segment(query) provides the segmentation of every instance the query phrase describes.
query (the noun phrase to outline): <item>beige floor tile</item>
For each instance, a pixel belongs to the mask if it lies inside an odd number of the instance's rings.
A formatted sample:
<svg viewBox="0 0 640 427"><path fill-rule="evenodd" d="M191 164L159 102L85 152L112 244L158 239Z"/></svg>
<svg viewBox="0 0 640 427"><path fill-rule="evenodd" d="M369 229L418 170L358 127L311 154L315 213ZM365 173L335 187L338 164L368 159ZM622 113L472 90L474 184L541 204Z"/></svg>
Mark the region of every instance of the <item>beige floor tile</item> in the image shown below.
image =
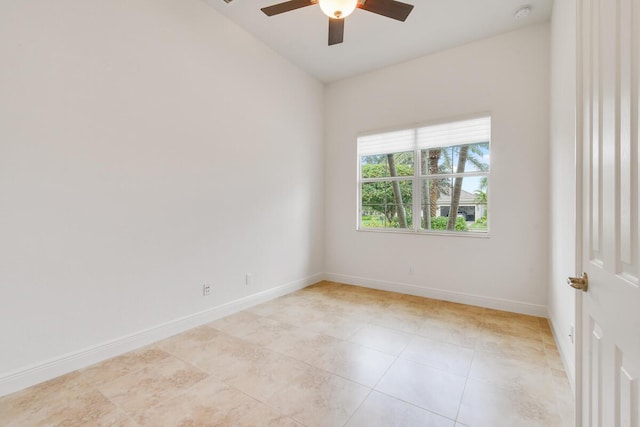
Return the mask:
<svg viewBox="0 0 640 427"><path fill-rule="evenodd" d="M477 351L474 358L468 377L487 382L509 386L516 385L528 390L534 391L538 390L546 393L550 391L551 383L551 371L544 357L538 357L534 355L515 358L482 351Z"/></svg>
<svg viewBox="0 0 640 427"><path fill-rule="evenodd" d="M372 387L379 381L395 360L395 356L384 353L353 343L342 341L337 341L318 348L313 351L312 356L308 359L308 363L316 367L343 377L369 387Z"/></svg>
<svg viewBox="0 0 640 427"><path fill-rule="evenodd" d="M245 310L245 312L255 314L261 316L268 316L275 313L281 309L285 304L282 300L282 298L277 298L279 299L272 300L255 306Z"/></svg>
<svg viewBox="0 0 640 427"><path fill-rule="evenodd" d="M298 360L309 363L318 357L318 352L334 347L343 341L334 337L316 333L303 328L293 327L286 329L282 328L276 331L270 336L264 334L262 339L267 342L263 345L267 348L282 354L287 355ZM247 337L246 340L251 340L255 337ZM267 341L265 337L269 338Z"/></svg>
<svg viewBox="0 0 640 427"><path fill-rule="evenodd" d="M368 397L346 425L346 427L392 427L396 426L409 427L453 427L454 422L451 420L381 393L373 391Z"/></svg>
<svg viewBox="0 0 640 427"><path fill-rule="evenodd" d="M519 324L525 324L535 328L541 328L541 323L545 321L546 319L539 317L505 311L492 309L485 309L485 321L490 319L503 320L509 322L513 322Z"/></svg>
<svg viewBox="0 0 640 427"><path fill-rule="evenodd" d="M187 355L192 351L200 347L204 344L216 338L221 332L207 326L200 326L158 342L153 346L174 355L180 356Z"/></svg>
<svg viewBox="0 0 640 427"><path fill-rule="evenodd" d="M481 322L489 310L486 308L445 301L440 301L440 303L435 306L433 312L441 317L444 316L467 319L468 321Z"/></svg>
<svg viewBox="0 0 640 427"><path fill-rule="evenodd" d="M297 378L308 368L307 364L277 353L271 352L265 349L256 349L256 351L239 354L233 360L225 359L229 361L226 365L219 365L220 369L214 376L243 392L263 402L267 401L271 396L285 387Z"/></svg>
<svg viewBox="0 0 640 427"><path fill-rule="evenodd" d="M559 393L563 393L568 390L567 396L573 396L570 383L566 373L563 369L559 369L551 368L552 380L552 384L555 390Z"/></svg>
<svg viewBox="0 0 640 427"><path fill-rule="evenodd" d="M286 416L279 414L265 404L260 403L242 416L238 421L233 424L233 427L304 427L304 425Z"/></svg>
<svg viewBox="0 0 640 427"><path fill-rule="evenodd" d="M217 320L208 324L207 326L226 333L233 336L240 337L252 333L260 322L270 321L269 320L251 312L243 311Z"/></svg>
<svg viewBox="0 0 640 427"><path fill-rule="evenodd" d="M366 323L351 317L340 315L330 314L314 320L308 321L304 323L305 328L317 333L330 336L341 339L346 339L355 333L366 325Z"/></svg>
<svg viewBox="0 0 640 427"><path fill-rule="evenodd" d="M293 325L300 325L317 320L329 314L339 314L343 311L339 307L335 307L324 299L311 296L302 295L294 300L285 300L283 304L275 311L267 316L273 319L282 322L289 323Z"/></svg>
<svg viewBox="0 0 640 427"><path fill-rule="evenodd" d="M349 337L349 341L376 350L392 355L397 356L403 351L414 336L414 335L391 329L374 325L366 325Z"/></svg>
<svg viewBox="0 0 640 427"><path fill-rule="evenodd" d="M228 384L259 400L264 401L287 384L290 380L300 374L308 365L292 358L234 337L221 332L217 332L209 341L201 341L198 346L186 346L187 350L178 349L174 350L182 358L215 378Z"/></svg>
<svg viewBox="0 0 640 427"><path fill-rule="evenodd" d="M562 422L555 409L553 399L549 396L544 397L529 394L517 388L494 385L470 379L467 383L458 417L458 421L473 427L515 426L522 427L562 427Z"/></svg>
<svg viewBox="0 0 640 427"><path fill-rule="evenodd" d="M131 372L134 372L171 356L168 353L158 348L147 347L142 349L130 352L120 356L112 358L78 371L80 373L82 381L95 387L118 378Z"/></svg>
<svg viewBox="0 0 640 427"><path fill-rule="evenodd" d="M428 365L457 375L466 376L469 372L474 354L474 350L469 348L456 345L428 339L416 336L409 344L400 356L401 358Z"/></svg>
<svg viewBox="0 0 640 427"><path fill-rule="evenodd" d="M476 347L479 350L500 354L507 357L512 357L529 356L534 355L538 357L545 357L543 341L538 337L526 337L510 335L488 330L483 330L478 336Z"/></svg>
<svg viewBox="0 0 640 427"><path fill-rule="evenodd" d="M135 424L126 414L99 392L95 390L90 390L82 394L74 393L63 393L50 400L44 405L33 406L19 413L13 412L12 414L4 412L4 407L0 412L0 425L7 426L84 426L88 425L99 426L130 426Z"/></svg>
<svg viewBox="0 0 640 427"><path fill-rule="evenodd" d="M416 334L426 338L471 348L475 348L481 330L479 325L476 321L459 318L442 319L444 318L427 318Z"/></svg>
<svg viewBox="0 0 640 427"><path fill-rule="evenodd" d="M176 396L152 408L142 412L140 423L146 426L160 427L189 426L229 426L236 425L243 416L248 412L259 406L259 402L233 388L211 378L207 378Z"/></svg>
<svg viewBox="0 0 640 427"><path fill-rule="evenodd" d="M563 427L573 427L575 414L574 411L574 398L570 383L564 370L559 370L551 368L552 376L553 394L558 412L563 422Z"/></svg>
<svg viewBox="0 0 640 427"><path fill-rule="evenodd" d="M465 306L461 304L452 303L443 301L432 310L431 310L426 313L426 317L434 319L438 319L456 323L457 322L462 322L480 327L483 323L486 311L486 309L472 306Z"/></svg>
<svg viewBox="0 0 640 427"><path fill-rule="evenodd" d="M542 331L545 332L551 332L551 327L549 321L549 319L540 317L538 319L539 325Z"/></svg>
<svg viewBox="0 0 640 427"><path fill-rule="evenodd" d="M97 391L95 391L82 398L70 403L58 412L44 420L42 425L51 426L72 426L83 427L87 426L122 427L133 427L138 425L123 411L116 407Z"/></svg>
<svg viewBox="0 0 640 427"><path fill-rule="evenodd" d="M315 285L140 349L5 397L0 398L0 426L137 426L136 420L150 426L174 425L254 427L357 426L400 425L476 427L481 426L573 426L573 396L547 319L323 281Z"/></svg>
<svg viewBox="0 0 640 427"><path fill-rule="evenodd" d="M190 348L187 352L176 351L180 357L207 373L217 380L222 381L235 387L253 397L263 401L286 385L293 378L309 366L299 361L268 349L264 347L255 345L238 338L220 332L210 340L202 343L198 347Z"/></svg>
<svg viewBox="0 0 640 427"><path fill-rule="evenodd" d="M399 300L406 301L412 303L418 304L432 308L442 303L442 301L440 300L419 296L407 294L390 293L396 295Z"/></svg>
<svg viewBox="0 0 640 427"><path fill-rule="evenodd" d="M294 419L309 427L328 427L341 426L348 420L371 390L359 384L315 368L309 368L309 370L292 382L285 388L274 395L267 403L271 407L278 412Z"/></svg>
<svg viewBox="0 0 640 427"><path fill-rule="evenodd" d="M389 301L387 301L386 307L385 307L387 311L423 317L423 318L431 312L434 311L436 306L426 303L419 303L415 301L400 297L397 298Z"/></svg>
<svg viewBox="0 0 640 427"><path fill-rule="evenodd" d="M540 333L542 339L545 344L551 344L555 345L556 344L554 335L553 334L550 329L546 330L547 329L542 329Z"/></svg>
<svg viewBox="0 0 640 427"><path fill-rule="evenodd" d="M149 408L167 400L182 392L207 377L207 374L187 363L174 357L170 357L138 371L126 375L100 386L100 390L104 395L130 415L134 420L138 420L141 415Z"/></svg>
<svg viewBox="0 0 640 427"><path fill-rule="evenodd" d="M501 312L491 310L485 314L483 321L483 329L508 335L534 339L540 339L542 335L538 317L528 316L513 313Z"/></svg>
<svg viewBox="0 0 640 427"><path fill-rule="evenodd" d="M303 325L308 322L316 321L324 317L327 313L322 310L318 305L303 299L301 299L296 305L286 305L276 312L268 316L269 317L274 320L295 325Z"/></svg>
<svg viewBox="0 0 640 427"><path fill-rule="evenodd" d="M374 305L369 304L365 304L349 303L345 302L341 304L342 316L351 319L355 322L363 323L365 324L372 323L376 317L380 309L379 309Z"/></svg>
<svg viewBox="0 0 640 427"><path fill-rule="evenodd" d="M241 312L216 321L209 324L209 326L217 330L224 332L229 335L239 338L256 345L264 345L271 344L298 332L299 334L300 329L292 324L276 320L270 317L257 315L253 312Z"/></svg>
<svg viewBox="0 0 640 427"><path fill-rule="evenodd" d="M407 360L398 359L392 366L374 389L381 392L451 419L455 419L462 395L465 383L465 377L451 374L441 370Z"/></svg>
<svg viewBox="0 0 640 427"><path fill-rule="evenodd" d="M216 373L219 364L225 365L218 359L231 358L235 358L237 353L247 351L251 351L252 348L249 344L239 338L211 329L212 333L207 340L184 340L178 343L172 342L161 342L159 345L175 356L210 374ZM249 346L251 349L247 350Z"/></svg>
<svg viewBox="0 0 640 427"><path fill-rule="evenodd" d="M29 425L23 420L41 420L57 410L60 401L68 401L80 397L88 391L85 389L86 385L82 380L78 372L76 371L39 384L12 394L0 398L0 425Z"/></svg>
<svg viewBox="0 0 640 427"><path fill-rule="evenodd" d="M423 316L404 312L397 310L383 310L376 316L372 318L371 323L380 326L400 331L406 333L414 334L421 329L425 321L425 317Z"/></svg>
<svg viewBox="0 0 640 427"><path fill-rule="evenodd" d="M561 356L555 344L546 343L544 346L544 350L546 357L548 363L550 367L554 369L564 371L564 365L562 361Z"/></svg>

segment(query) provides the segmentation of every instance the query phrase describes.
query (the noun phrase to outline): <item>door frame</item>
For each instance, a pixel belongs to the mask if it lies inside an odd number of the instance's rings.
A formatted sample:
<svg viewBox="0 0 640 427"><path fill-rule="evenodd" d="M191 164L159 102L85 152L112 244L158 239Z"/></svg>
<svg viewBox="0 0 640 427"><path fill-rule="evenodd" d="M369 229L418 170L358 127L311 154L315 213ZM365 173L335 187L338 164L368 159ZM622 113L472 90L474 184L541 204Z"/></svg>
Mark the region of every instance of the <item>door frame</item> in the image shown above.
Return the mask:
<svg viewBox="0 0 640 427"><path fill-rule="evenodd" d="M583 229L584 219L583 208L584 172L586 159L584 153L584 127L585 123L584 116L583 74L584 70L583 57L584 44L583 39L583 9L584 2L580 0L575 0L575 51L576 71L575 90L576 96L575 103L575 157L574 161L575 175L575 212L574 216L575 248L575 276L579 277L583 270ZM584 328L582 323L583 301L583 292L575 292L574 347L575 358L574 363L574 425L578 427L582 426L583 390L583 367L582 360L583 353L582 349Z"/></svg>

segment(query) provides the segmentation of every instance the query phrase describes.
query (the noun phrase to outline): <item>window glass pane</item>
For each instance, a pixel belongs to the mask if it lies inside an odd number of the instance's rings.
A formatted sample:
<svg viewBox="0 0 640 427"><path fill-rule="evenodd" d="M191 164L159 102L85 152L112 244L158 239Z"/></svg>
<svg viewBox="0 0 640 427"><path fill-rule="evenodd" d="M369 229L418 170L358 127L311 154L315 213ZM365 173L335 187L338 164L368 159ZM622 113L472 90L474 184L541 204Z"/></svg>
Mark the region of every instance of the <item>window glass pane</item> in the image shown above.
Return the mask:
<svg viewBox="0 0 640 427"><path fill-rule="evenodd" d="M368 230L400 228L418 230L439 230L462 233L486 233L488 229L488 176L490 169L490 153L491 121L490 117L475 118L358 137L359 166L360 170L359 185L361 195L359 228ZM414 203L419 212L412 212ZM417 214L416 223L412 216Z"/></svg>
<svg viewBox="0 0 640 427"><path fill-rule="evenodd" d="M412 183L409 179L399 181L385 181L365 183L362 184L361 225L364 228L412 228Z"/></svg>
<svg viewBox="0 0 640 427"><path fill-rule="evenodd" d="M453 169L455 173L464 172L489 171L489 143L478 143L476 144L463 145L453 147L452 158Z"/></svg>
<svg viewBox="0 0 640 427"><path fill-rule="evenodd" d="M422 208L421 217L421 228L429 230L467 231L487 232L487 177L461 177L459 178L427 179L421 180L421 191L422 195L421 204ZM450 221L449 216L453 209L457 210L456 219Z"/></svg>
<svg viewBox="0 0 640 427"><path fill-rule="evenodd" d="M488 171L490 158L489 151L489 143L475 143L477 144L460 145L456 146L421 150L421 175L427 175L457 173L483 171Z"/></svg>
<svg viewBox="0 0 640 427"><path fill-rule="evenodd" d="M414 172L414 151L407 152L388 154L360 156L362 178L375 178L399 176L413 176Z"/></svg>
<svg viewBox="0 0 640 427"><path fill-rule="evenodd" d="M446 174L453 173L452 158L452 147L445 147L443 148L434 148L421 150L421 174L425 175Z"/></svg>
<svg viewBox="0 0 640 427"><path fill-rule="evenodd" d="M425 229L442 230L446 230L447 226L447 222L448 210L442 209L448 207L450 203L450 195L452 191L452 178L443 178L439 179L421 179L421 186L422 198L421 205L422 209L421 216L421 228Z"/></svg>
<svg viewBox="0 0 640 427"><path fill-rule="evenodd" d="M475 215L473 218L467 216L469 231L476 232L487 232L488 230L487 220L488 216L488 177L484 176L477 177L468 177L464 179L462 190L474 195Z"/></svg>

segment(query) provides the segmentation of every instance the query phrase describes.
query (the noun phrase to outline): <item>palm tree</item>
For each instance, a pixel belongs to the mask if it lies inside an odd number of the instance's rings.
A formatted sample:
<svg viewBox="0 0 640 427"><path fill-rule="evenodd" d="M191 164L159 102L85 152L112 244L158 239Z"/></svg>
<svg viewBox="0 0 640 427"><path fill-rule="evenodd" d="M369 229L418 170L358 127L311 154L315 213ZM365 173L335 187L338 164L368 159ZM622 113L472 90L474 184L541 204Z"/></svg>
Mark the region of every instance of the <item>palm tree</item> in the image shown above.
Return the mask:
<svg viewBox="0 0 640 427"><path fill-rule="evenodd" d="M455 229L462 185L463 177L456 177L454 180L453 191L447 226L447 230L455 230ZM462 145L458 155L458 163L456 173L460 174L464 172L469 150L469 145Z"/></svg>
<svg viewBox="0 0 640 427"><path fill-rule="evenodd" d="M400 183L396 180L392 181L392 185L394 197L394 201L396 205L399 227L402 228L407 228L407 222L405 208L403 203L402 194L400 188ZM398 176L395 163L394 154L387 154L387 159L389 167L390 177L396 177Z"/></svg>
<svg viewBox="0 0 640 427"><path fill-rule="evenodd" d="M487 216L486 208L488 201L488 197L487 193L488 187L488 181L487 177L482 177L480 183L480 187L474 191L475 196L475 203L481 205L482 205L480 218L486 218Z"/></svg>
<svg viewBox="0 0 640 427"><path fill-rule="evenodd" d="M432 178L428 181L424 179L422 183L423 213L422 213L425 223L425 229L431 229L431 219L437 217L437 200L443 195L448 195L451 189L447 183L448 179L442 179ZM451 165L451 159L450 150L439 148L434 148L427 150L421 150L421 173L434 176L440 173L446 173L450 171Z"/></svg>
<svg viewBox="0 0 640 427"><path fill-rule="evenodd" d="M478 204L484 204L486 205L488 200L487 195L488 181L487 177L482 177L479 189L475 190L474 193L476 195L475 202Z"/></svg>
<svg viewBox="0 0 640 427"><path fill-rule="evenodd" d="M483 143L469 144L460 146L458 156L458 161L456 173L459 174L465 172L466 162L469 161L480 171L488 171L489 165L481 160L488 148L489 142ZM447 230L455 230L455 227L460 198L463 177L456 177L454 180L453 191L449 213L449 217L447 225ZM486 184L486 176L483 179Z"/></svg>

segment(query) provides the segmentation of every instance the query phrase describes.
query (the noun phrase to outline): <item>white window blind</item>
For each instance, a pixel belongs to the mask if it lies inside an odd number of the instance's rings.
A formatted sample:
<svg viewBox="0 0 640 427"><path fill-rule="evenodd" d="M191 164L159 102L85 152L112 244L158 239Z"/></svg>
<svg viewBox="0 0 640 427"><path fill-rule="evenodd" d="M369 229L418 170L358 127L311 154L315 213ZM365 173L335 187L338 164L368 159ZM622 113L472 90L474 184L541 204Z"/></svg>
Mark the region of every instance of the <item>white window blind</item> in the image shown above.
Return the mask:
<svg viewBox="0 0 640 427"><path fill-rule="evenodd" d="M362 156L384 154L412 151L415 149L415 129L396 131L379 134L360 137L358 139L358 143L359 155Z"/></svg>
<svg viewBox="0 0 640 427"><path fill-rule="evenodd" d="M373 135L358 137L358 144L359 156L395 153L435 147L443 147L486 142L490 142L491 132L491 117L486 117L479 118L422 127L415 129L396 131Z"/></svg>
<svg viewBox="0 0 640 427"><path fill-rule="evenodd" d="M435 147L443 147L488 142L490 141L491 120L489 116L481 118L441 124L424 127L417 129L417 148L421 149Z"/></svg>

